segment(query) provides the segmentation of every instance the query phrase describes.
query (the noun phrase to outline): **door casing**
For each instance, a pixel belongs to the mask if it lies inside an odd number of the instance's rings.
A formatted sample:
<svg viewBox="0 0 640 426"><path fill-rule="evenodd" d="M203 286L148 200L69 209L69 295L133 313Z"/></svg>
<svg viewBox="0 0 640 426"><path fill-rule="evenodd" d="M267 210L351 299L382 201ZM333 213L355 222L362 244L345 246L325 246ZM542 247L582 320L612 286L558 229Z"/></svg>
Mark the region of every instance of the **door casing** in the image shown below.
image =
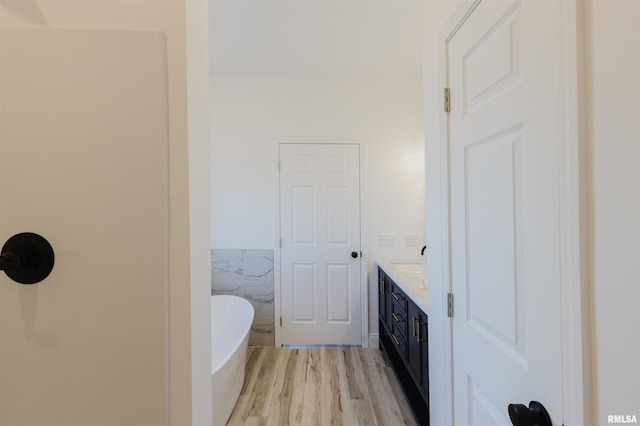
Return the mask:
<svg viewBox="0 0 640 426"><path fill-rule="evenodd" d="M274 210L274 307L275 347L282 346L282 328L280 323L281 311L281 271L280 264L281 260L280 237L281 233L280 220L281 213L280 204L280 194L279 151L280 145L285 143L306 144L345 144L358 145L360 154L360 186L359 190L360 218L360 237L361 257L360 268L361 290L360 295L362 308L361 347L368 347L368 335L369 331L368 318L368 291L367 268L368 261L367 254L364 248L368 246L365 232L366 226L365 220L366 214L364 208L366 191L364 181L364 147L362 143L339 141L325 141L303 142L295 141L293 142L276 142L274 150L274 158L273 163L275 167L274 180L275 197Z"/></svg>
<svg viewBox="0 0 640 426"><path fill-rule="evenodd" d="M562 345L562 369L564 424L580 424L588 426L593 424L592 406L590 345L590 308L588 263L589 253L588 177L586 127L584 100L585 96L583 63L584 5L580 2L565 2L554 0L559 4L559 24L563 37L562 54L558 61L561 66L563 83L559 95L563 113L559 119L562 132L559 160L561 206L560 204ZM440 160L428 162L434 169L431 174L441 177L437 192L432 198L442 201L430 209L439 219L440 234L431 238L427 229L427 242L431 252L440 252L440 262L427 262L427 277L440 277L439 283L430 279L429 301L437 306L429 306L430 400L431 418L436 424L453 425L453 369L452 322L446 315L447 293L451 291L450 228L448 165L449 161L449 119L443 108L438 107L438 145L431 149L428 142L426 152L427 158L432 151ZM444 88L448 87L447 44L482 0L462 0L440 34L438 42L438 67L437 92L439 105L444 105Z"/></svg>

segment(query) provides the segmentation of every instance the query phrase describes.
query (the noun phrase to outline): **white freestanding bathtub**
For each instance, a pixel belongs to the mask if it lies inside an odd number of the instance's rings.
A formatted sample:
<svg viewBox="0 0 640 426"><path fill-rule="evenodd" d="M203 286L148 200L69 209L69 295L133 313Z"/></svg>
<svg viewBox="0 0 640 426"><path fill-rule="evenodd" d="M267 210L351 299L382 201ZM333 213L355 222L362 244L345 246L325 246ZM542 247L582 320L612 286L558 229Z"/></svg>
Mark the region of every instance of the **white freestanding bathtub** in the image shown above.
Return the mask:
<svg viewBox="0 0 640 426"><path fill-rule="evenodd" d="M240 297L229 295L211 295L212 309L211 315L212 325L212 362L213 426L224 426L233 410L244 383L247 348L250 330L254 315L253 306L246 300Z"/></svg>

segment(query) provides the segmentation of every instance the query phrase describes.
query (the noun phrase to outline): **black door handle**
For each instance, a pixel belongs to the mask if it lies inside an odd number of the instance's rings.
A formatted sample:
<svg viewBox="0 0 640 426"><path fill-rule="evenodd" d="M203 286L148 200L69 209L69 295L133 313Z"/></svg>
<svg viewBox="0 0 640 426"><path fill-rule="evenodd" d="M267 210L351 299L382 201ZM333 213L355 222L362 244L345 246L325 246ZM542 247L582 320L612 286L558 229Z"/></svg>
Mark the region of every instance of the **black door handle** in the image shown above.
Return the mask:
<svg viewBox="0 0 640 426"><path fill-rule="evenodd" d="M358 258L358 252L354 251L351 252L351 257L355 259L356 258Z"/></svg>
<svg viewBox="0 0 640 426"><path fill-rule="evenodd" d="M2 248L0 255L0 270L4 270L5 274L10 278L15 281L22 284L32 284L37 283L45 279L52 271L55 259L54 252L51 246L47 240L38 234L26 232L15 235L8 239Z"/></svg>
<svg viewBox="0 0 640 426"><path fill-rule="evenodd" d="M523 404L509 404L508 407L509 418L514 426L552 426L552 422L548 413L544 406L539 401L530 401L529 408Z"/></svg>

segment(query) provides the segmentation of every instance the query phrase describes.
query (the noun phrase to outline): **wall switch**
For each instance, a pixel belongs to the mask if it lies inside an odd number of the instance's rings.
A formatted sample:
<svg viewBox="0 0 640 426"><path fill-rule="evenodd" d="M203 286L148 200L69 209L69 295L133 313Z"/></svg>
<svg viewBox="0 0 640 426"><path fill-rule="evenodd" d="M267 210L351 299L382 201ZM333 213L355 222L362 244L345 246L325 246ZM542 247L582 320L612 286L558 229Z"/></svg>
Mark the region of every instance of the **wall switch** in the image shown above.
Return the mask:
<svg viewBox="0 0 640 426"><path fill-rule="evenodd" d="M404 234L404 245L407 247L416 247L417 245L417 235L415 234Z"/></svg>
<svg viewBox="0 0 640 426"><path fill-rule="evenodd" d="M378 246L381 247L393 247L396 245L395 236L396 235L388 234L380 234L378 238Z"/></svg>

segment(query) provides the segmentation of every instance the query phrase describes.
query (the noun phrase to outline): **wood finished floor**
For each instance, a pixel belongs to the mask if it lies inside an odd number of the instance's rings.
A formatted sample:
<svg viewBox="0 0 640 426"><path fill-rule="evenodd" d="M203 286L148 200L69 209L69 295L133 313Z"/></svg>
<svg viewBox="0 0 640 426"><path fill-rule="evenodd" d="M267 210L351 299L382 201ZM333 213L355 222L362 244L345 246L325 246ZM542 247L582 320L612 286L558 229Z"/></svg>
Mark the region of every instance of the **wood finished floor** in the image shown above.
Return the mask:
<svg viewBox="0 0 640 426"><path fill-rule="evenodd" d="M296 425L338 425L353 426L357 425L376 426L416 425L411 412L393 371L387 364L378 348L310 348L298 349L267 347L250 347L247 354L247 365L244 385L234 410L227 424L235 426L263 425L267 426Z"/></svg>

